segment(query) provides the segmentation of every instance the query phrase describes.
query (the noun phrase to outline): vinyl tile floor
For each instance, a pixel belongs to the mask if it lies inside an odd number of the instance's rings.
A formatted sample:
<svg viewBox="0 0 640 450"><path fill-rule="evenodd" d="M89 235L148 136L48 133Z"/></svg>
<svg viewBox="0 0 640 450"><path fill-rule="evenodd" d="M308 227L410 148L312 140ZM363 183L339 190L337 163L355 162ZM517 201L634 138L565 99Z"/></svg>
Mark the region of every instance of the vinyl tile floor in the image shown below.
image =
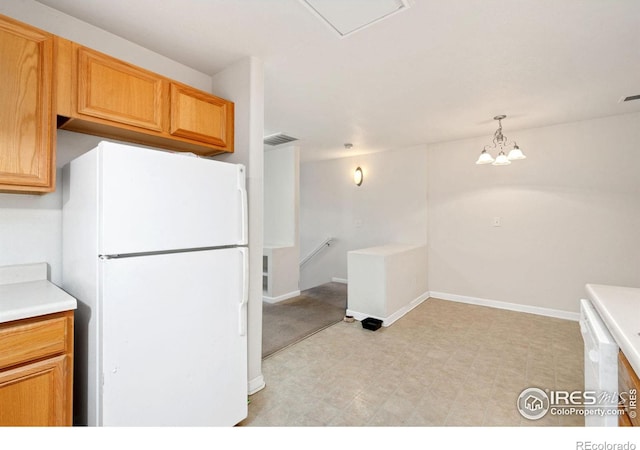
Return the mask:
<svg viewBox="0 0 640 450"><path fill-rule="evenodd" d="M263 373L267 386L250 397L249 417L238 425L245 426L484 426L584 426L584 418L579 415L547 415L541 419L531 420L522 417L516 407L518 397L525 388L534 387L551 390L583 390L583 345L577 322L430 298L390 326L371 331L362 328L360 322L335 324L263 360Z"/></svg>

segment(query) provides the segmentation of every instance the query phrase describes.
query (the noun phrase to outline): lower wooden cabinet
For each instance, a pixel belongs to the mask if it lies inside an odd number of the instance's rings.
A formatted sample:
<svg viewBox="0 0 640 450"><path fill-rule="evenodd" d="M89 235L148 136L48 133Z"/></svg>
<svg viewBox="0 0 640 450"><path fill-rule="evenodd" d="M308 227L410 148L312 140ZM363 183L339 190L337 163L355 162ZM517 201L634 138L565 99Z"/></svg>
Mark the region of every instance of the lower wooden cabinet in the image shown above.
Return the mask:
<svg viewBox="0 0 640 450"><path fill-rule="evenodd" d="M619 392L622 399L620 407L624 411L619 417L618 426L640 426L640 418L637 416L638 412L637 395L640 388L640 380L628 361L623 352L620 351L618 361L618 380Z"/></svg>
<svg viewBox="0 0 640 450"><path fill-rule="evenodd" d="M14 321L0 324L0 426L72 426L73 340L73 310L33 318Z"/></svg>

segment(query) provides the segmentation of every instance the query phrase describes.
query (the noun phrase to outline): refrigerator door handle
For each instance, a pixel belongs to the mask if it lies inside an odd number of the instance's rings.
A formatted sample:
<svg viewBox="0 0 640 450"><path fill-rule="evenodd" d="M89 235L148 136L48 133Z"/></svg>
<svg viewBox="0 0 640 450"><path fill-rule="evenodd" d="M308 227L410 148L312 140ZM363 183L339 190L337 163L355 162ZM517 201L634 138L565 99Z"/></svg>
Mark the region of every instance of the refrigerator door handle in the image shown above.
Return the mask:
<svg viewBox="0 0 640 450"><path fill-rule="evenodd" d="M241 286L242 292L239 308L239 336L245 336L247 331L247 307L249 296L249 253L247 248L238 248L242 256L242 281L241 279L242 287Z"/></svg>
<svg viewBox="0 0 640 450"><path fill-rule="evenodd" d="M240 195L240 199L241 217L241 240L239 245L244 245L248 244L247 232L248 230L248 219L247 221L248 209L247 192L246 185L245 168L243 165L239 165L238 174L238 190Z"/></svg>

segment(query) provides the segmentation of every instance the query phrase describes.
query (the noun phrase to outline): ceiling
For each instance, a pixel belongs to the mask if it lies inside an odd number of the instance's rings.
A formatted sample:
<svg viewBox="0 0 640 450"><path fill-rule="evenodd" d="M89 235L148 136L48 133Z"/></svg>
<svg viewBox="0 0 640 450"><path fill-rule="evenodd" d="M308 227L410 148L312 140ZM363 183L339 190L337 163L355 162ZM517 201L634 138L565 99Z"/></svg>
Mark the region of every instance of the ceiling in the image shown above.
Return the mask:
<svg viewBox="0 0 640 450"><path fill-rule="evenodd" d="M342 38L299 0L103 0L39 0L43 3L209 75L248 55L259 57L265 64L265 135L282 131L299 139L302 160L324 159L480 136L490 139L496 127L493 116L506 113L503 129L510 138L517 138L517 130L640 111L640 100L619 104L620 97L640 94L640 0L410 0L409 8ZM356 9L367 2L363 0L329 0L347 2ZM346 142L353 143L351 151L344 148ZM473 156L481 149L469 149Z"/></svg>

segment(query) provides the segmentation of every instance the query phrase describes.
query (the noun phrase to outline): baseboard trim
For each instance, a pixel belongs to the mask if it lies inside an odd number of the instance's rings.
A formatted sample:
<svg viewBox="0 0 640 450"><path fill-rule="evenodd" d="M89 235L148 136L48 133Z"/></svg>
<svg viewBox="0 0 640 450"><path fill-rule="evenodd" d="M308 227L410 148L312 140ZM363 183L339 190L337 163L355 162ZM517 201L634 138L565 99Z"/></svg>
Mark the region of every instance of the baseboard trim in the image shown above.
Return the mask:
<svg viewBox="0 0 640 450"><path fill-rule="evenodd" d="M389 326L419 305L429 298L430 293L427 291L394 313L387 317L383 317L375 316L347 309L347 315L352 315L355 319L360 321L368 317L376 318L383 321L382 326L387 327Z"/></svg>
<svg viewBox="0 0 640 450"><path fill-rule="evenodd" d="M248 394L251 395L256 393L263 389L266 385L263 375L262 374L257 377L249 381L248 386Z"/></svg>
<svg viewBox="0 0 640 450"><path fill-rule="evenodd" d="M331 280L333 282L345 284L348 284L348 280L347 279L332 277Z"/></svg>
<svg viewBox="0 0 640 450"><path fill-rule="evenodd" d="M301 292L302 291L297 290L277 297L273 297L263 296L263 301L264 301L271 304L281 302L285 300L299 296L300 296Z"/></svg>
<svg viewBox="0 0 640 450"><path fill-rule="evenodd" d="M430 297L444 300L489 307L533 314L567 320L578 321L580 317L579 313L540 307L512 303L488 299L460 295L433 291L429 292Z"/></svg>

